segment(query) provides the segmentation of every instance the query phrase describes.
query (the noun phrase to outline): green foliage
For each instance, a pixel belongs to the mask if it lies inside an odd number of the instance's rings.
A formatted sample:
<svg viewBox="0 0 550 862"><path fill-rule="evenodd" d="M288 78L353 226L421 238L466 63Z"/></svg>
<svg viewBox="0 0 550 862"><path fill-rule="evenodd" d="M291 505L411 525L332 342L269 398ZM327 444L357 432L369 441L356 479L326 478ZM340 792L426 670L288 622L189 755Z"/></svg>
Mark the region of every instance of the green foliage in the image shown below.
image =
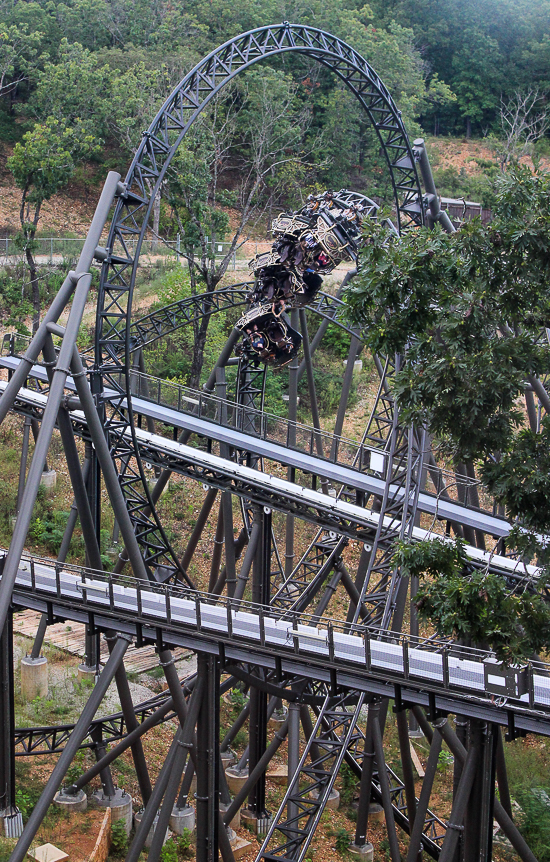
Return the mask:
<svg viewBox="0 0 550 862"><path fill-rule="evenodd" d="M21 140L23 134L27 131L26 124L16 123L17 118L16 115L0 108L0 142L4 142L10 144L14 144Z"/></svg>
<svg viewBox="0 0 550 862"><path fill-rule="evenodd" d="M33 806L30 795L23 789L19 788L16 788L16 804L20 811L25 822L28 818Z"/></svg>
<svg viewBox="0 0 550 862"><path fill-rule="evenodd" d="M17 843L17 839L7 839L2 836L0 839L0 862L9 862L12 853L16 843Z"/></svg>
<svg viewBox="0 0 550 862"><path fill-rule="evenodd" d="M285 403L282 396L288 392L288 371L282 368L279 372L275 373L268 372L265 379L264 408L266 412L276 415L284 415L285 409Z"/></svg>
<svg viewBox="0 0 550 862"><path fill-rule="evenodd" d="M471 570L462 540L456 539L453 543L440 540L419 542L415 545L398 544L396 558L404 574L420 578L421 582L415 601L420 617L431 621L439 633L491 648L498 659L508 664L520 662L531 657L532 653L547 647L550 642L550 608L542 594L547 584L547 577L541 577L538 582L516 594L511 594L505 580L498 575L482 570Z"/></svg>
<svg viewBox="0 0 550 862"><path fill-rule="evenodd" d="M85 751L78 751L66 774L64 782L67 786L74 784L77 779L83 774L84 771Z"/></svg>
<svg viewBox="0 0 550 862"><path fill-rule="evenodd" d="M187 325L148 349L146 353L146 362L149 372L155 376L162 377L175 383L188 385L194 350L194 333L192 325ZM159 307L178 301L191 295L189 275L183 267L179 266L164 274L158 289ZM204 350L204 379L221 351L227 338L225 313L221 312L210 317Z"/></svg>
<svg viewBox="0 0 550 862"><path fill-rule="evenodd" d="M548 87L548 36L550 29L550 8L547 0L535 3L530 0L509 3L498 0L467 0L457 3L452 0L429 0L419 3L414 0L393 0L389 3L373 0L371 5L376 16L386 23L392 19L412 29L430 70L446 83L457 97L456 101L424 111L423 118L435 122L442 133L449 134L458 129L470 131L470 127L485 132L495 121L501 94L506 97L523 87L537 86L545 92Z"/></svg>
<svg viewBox="0 0 550 862"><path fill-rule="evenodd" d="M484 487L524 526L511 531L507 546L543 564L548 562L548 550L536 534L550 531L549 439L550 419L544 417L538 434L527 428L518 400L525 392L525 381L546 375L550 369L548 346L539 338L550 317L550 175L516 166L498 181L494 220L488 227L474 221L452 235L421 230L403 237L399 243L387 237L380 226L368 226L359 276L346 292L352 320L362 326L371 347L378 352L404 354L403 366L395 376L394 390L404 421L424 425L456 462L478 459ZM514 594L499 576L469 569L461 543L435 542L397 550L403 568L425 579L417 597L420 616L431 621L439 632L491 647L499 658L507 662L520 661L550 645L550 611L543 595L546 573L534 584Z"/></svg>
<svg viewBox="0 0 550 862"><path fill-rule="evenodd" d="M388 238L380 226L367 226L360 273L346 294L352 320L364 329L369 346L382 353L406 352L406 360L395 381L395 392L403 412L403 420L424 424L445 443L449 452L458 460L480 457L486 458L513 445L514 434L523 417L516 404L527 376L547 373L550 355L538 338L550 315L550 298L547 288L550 272L550 174L532 173L520 166L499 179L494 221L488 227L475 220L454 234L423 230L406 235L400 242Z"/></svg>
<svg viewBox="0 0 550 862"><path fill-rule="evenodd" d="M48 199L59 191L72 175L77 160L88 157L98 149L97 142L88 132L84 125L78 119L73 125L49 116L44 123L36 125L33 130L26 133L21 143L16 144L13 154L7 163L19 188L23 190L27 202L36 204Z"/></svg>
<svg viewBox="0 0 550 862"><path fill-rule="evenodd" d="M122 818L111 823L111 854L119 857L123 856L128 846L128 837L126 831L125 823ZM171 859L163 859L163 862L171 862Z"/></svg>
<svg viewBox="0 0 550 862"><path fill-rule="evenodd" d="M232 705L234 709L240 713L246 702L245 694L238 688L233 688L230 692L230 700Z"/></svg>
<svg viewBox="0 0 550 862"><path fill-rule="evenodd" d="M347 855L349 850L350 845L352 842L352 836L344 827L340 827L332 832L335 838L335 849L342 855Z"/></svg>
<svg viewBox="0 0 550 862"><path fill-rule="evenodd" d="M181 835L174 838L174 840L177 846L179 854L183 856L183 858L191 858L193 854L193 831L185 827Z"/></svg>
<svg viewBox="0 0 550 862"><path fill-rule="evenodd" d="M495 201L494 184L498 174L498 165L488 160L477 160L484 173L467 174L464 168L457 169L454 165L434 169L434 179L438 193L444 197L461 198L481 203L485 208L493 208Z"/></svg>
<svg viewBox="0 0 550 862"><path fill-rule="evenodd" d="M337 410L342 392L343 364L337 347L334 352L329 345L327 350L323 344L323 349L319 349L316 353L313 372L316 396L321 416L332 416ZM306 373L299 382L298 390L301 401L299 409L299 420L307 424L311 424L311 415L310 408L311 404ZM357 383L354 377L351 384L347 406L351 411L357 402Z"/></svg>
<svg viewBox="0 0 550 862"><path fill-rule="evenodd" d="M343 805L349 806L353 801L355 793L358 787L359 781L355 774L351 769L348 764L344 762L340 770L341 783L340 794Z"/></svg>
<svg viewBox="0 0 550 862"><path fill-rule="evenodd" d="M8 24L5 19L0 24L0 97L16 90L19 85L28 78L36 64L38 50L42 40L42 34L29 28L28 24Z"/></svg>
<svg viewBox="0 0 550 862"><path fill-rule="evenodd" d="M437 768L439 772L444 772L453 765L454 761L453 755L449 751L442 749L438 756Z"/></svg>
<svg viewBox="0 0 550 862"><path fill-rule="evenodd" d="M178 853L176 843L170 839L165 842L161 850L160 854L160 858L161 862L178 862Z"/></svg>
<svg viewBox="0 0 550 862"><path fill-rule="evenodd" d="M351 335L340 327L330 323L323 337L323 348L328 349L341 359L346 359L348 355L351 342Z"/></svg>
<svg viewBox="0 0 550 862"><path fill-rule="evenodd" d="M533 854L539 862L550 862L550 787L532 787L527 790L520 790L517 795L518 801L523 813L520 820L520 830Z"/></svg>
<svg viewBox="0 0 550 862"><path fill-rule="evenodd" d="M17 501L17 486L12 482L4 478L0 478L0 518L6 521L15 513Z"/></svg>
<svg viewBox="0 0 550 862"><path fill-rule="evenodd" d="M107 66L99 67L97 59L90 51L84 48L77 42L70 44L67 39L62 39L59 46L56 62L46 62L43 69L38 76L37 84L24 109L40 122L50 119L69 127L77 123L82 127L85 133L93 138L103 137L106 129L107 102L110 95L112 73Z"/></svg>
<svg viewBox="0 0 550 862"><path fill-rule="evenodd" d="M508 451L503 452L499 460L489 460L484 463L482 470L483 481L498 502L505 503L508 511L515 518L519 517L526 527L534 531L546 531L548 527L548 502L550 498L550 417L545 416L542 420L539 434L525 428L519 431Z"/></svg>
<svg viewBox="0 0 550 862"><path fill-rule="evenodd" d="M59 550L69 516L69 512L57 511L46 514L43 518L39 516L31 523L30 534L33 540L39 544L44 545L51 551L55 553Z"/></svg>

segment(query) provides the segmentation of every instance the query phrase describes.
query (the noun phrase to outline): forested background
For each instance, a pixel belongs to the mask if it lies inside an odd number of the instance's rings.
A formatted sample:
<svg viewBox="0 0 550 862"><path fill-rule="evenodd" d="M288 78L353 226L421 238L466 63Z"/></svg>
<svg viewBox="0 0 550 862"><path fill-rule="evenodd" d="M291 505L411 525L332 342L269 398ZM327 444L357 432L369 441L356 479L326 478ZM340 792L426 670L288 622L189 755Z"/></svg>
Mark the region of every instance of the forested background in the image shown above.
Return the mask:
<svg viewBox="0 0 550 862"><path fill-rule="evenodd" d="M537 90L542 97L550 87L550 2L546 0L374 0L366 5L360 0L341 0L283 3L278 0L208 0L73 0L64 4L55 0L1 0L0 5L0 140L13 144L35 123L52 117L87 133L89 150L95 142L130 151L158 105L187 70L208 51L242 31L268 23L290 20L323 28L348 41L369 60L390 89L413 132L417 124L432 134L498 135L501 100L512 99L517 91ZM303 112L300 146L308 148L318 167L315 179L328 184L362 170L367 131L341 85L325 70L290 57L270 67L280 73L278 100L293 96L295 112ZM264 65L256 77L267 75Z"/></svg>
<svg viewBox="0 0 550 862"><path fill-rule="evenodd" d="M108 168L124 172L153 116L185 72L217 45L247 29L285 20L321 27L346 40L371 63L395 98L412 139L420 134L480 138L489 149L476 159L479 176L472 178L453 166L435 172L441 193L477 200L490 208L494 175L528 152L534 161L550 154L548 94L550 87L550 0L371 0L310 0L285 3L273 0L89 0L0 0L0 168L17 195L10 222L0 226L1 236L11 236L25 263L24 288L18 275L0 287L6 309L18 293L33 306L33 328L37 327L45 280L41 284L35 260L36 240L44 226L43 204L70 188L94 200ZM308 193L346 186L391 204L387 172L373 131L356 101L334 74L312 60L289 53L256 66L227 85L192 128L173 163L155 205L151 236L171 242L180 236L193 292L201 285L214 290L243 237L263 233L276 208L299 206ZM212 242L227 241L227 253L221 262L213 259Z"/></svg>

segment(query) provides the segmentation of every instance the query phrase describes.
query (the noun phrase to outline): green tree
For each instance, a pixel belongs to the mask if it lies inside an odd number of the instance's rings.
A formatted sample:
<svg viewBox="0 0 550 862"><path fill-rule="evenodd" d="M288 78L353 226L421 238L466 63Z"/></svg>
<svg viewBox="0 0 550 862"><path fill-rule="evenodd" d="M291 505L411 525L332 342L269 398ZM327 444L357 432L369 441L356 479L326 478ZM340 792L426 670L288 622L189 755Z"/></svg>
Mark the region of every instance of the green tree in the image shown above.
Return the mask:
<svg viewBox="0 0 550 862"><path fill-rule="evenodd" d="M436 113L428 112L436 130L440 128L447 132L462 130L484 131L498 126L498 112L501 93L507 100L516 90L537 87L545 91L548 78L547 47L550 30L550 3L545 0L452 0L372 0L371 4L377 18L386 26L391 19L413 30L415 47L420 51L430 77L435 73L458 97L455 103L447 103Z"/></svg>
<svg viewBox="0 0 550 862"><path fill-rule="evenodd" d="M13 24L0 23L0 98L13 93L22 82L28 80L29 76L35 68L42 39L42 34L38 32L28 32L28 26L24 24L20 26Z"/></svg>
<svg viewBox="0 0 550 862"><path fill-rule="evenodd" d="M8 160L8 166L21 192L20 215L21 232L18 238L25 255L29 270L33 311L33 332L38 328L40 315L40 289L38 271L34 254L36 233L43 203L59 192L70 179L79 160L90 157L98 148L97 140L88 131L84 124L77 122L70 126L51 117L43 123L35 125L34 129L24 135L23 141L15 146L13 154Z"/></svg>
<svg viewBox="0 0 550 862"><path fill-rule="evenodd" d="M523 527L514 529L509 545L546 563L548 552L538 533L550 533L550 487L549 483L550 401L542 379L550 372L550 354L546 332L550 317L550 173L531 173L526 167L516 166L497 180L494 220L489 226L474 220L452 236L439 230L410 232L398 240L389 239L379 226L367 225L359 275L346 292L350 318L364 330L368 344L378 352L403 354L403 368L395 375L394 390L403 421L425 426L445 453L458 462L477 461L482 482L511 518L517 518ZM521 400L533 401L533 390L539 399L544 419L538 428L532 409L533 424L528 427ZM495 590L491 607L497 612L500 600Z"/></svg>
<svg viewBox="0 0 550 862"><path fill-rule="evenodd" d="M550 642L550 608L544 594L547 587L547 578L543 577L519 593L512 592L502 577L484 570L475 570L470 565L461 540L457 539L453 544L439 540L420 543L415 546L401 544L398 549L397 560L404 574L421 579L421 585L414 599L420 616L434 624L440 634L457 638L463 642L493 649L497 657L506 663L520 662L532 656L533 652L547 648Z"/></svg>
<svg viewBox="0 0 550 862"><path fill-rule="evenodd" d="M60 44L56 62L47 62L37 76L36 87L24 107L25 113L42 123L47 118L70 125L76 122L90 134L98 137L104 137L106 130L106 119L110 109L109 104L111 95L113 74L110 68L106 65L100 67L94 54L78 43L70 43L64 38Z"/></svg>

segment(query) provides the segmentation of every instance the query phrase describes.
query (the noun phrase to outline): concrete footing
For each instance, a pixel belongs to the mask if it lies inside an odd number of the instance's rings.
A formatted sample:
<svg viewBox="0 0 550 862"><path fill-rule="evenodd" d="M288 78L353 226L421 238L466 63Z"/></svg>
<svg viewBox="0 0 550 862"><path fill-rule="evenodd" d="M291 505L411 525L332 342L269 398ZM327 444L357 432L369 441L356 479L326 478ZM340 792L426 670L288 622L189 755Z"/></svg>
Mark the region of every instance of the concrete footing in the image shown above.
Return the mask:
<svg viewBox="0 0 550 862"><path fill-rule="evenodd" d="M229 827L235 830L239 828L241 823L241 809L239 809L229 824L228 823ZM229 807L229 804L219 803L219 809L222 815L226 812Z"/></svg>
<svg viewBox="0 0 550 862"><path fill-rule="evenodd" d="M112 823L118 820L123 820L125 825L126 833L129 836L132 826L133 818L132 797L122 789L116 788L114 796L106 796L102 789L92 794L93 803L99 806L111 809L111 821Z"/></svg>
<svg viewBox="0 0 550 862"><path fill-rule="evenodd" d="M252 842L246 840L246 839L236 836L233 842L230 841L234 859L237 860L241 858L249 853L252 847Z"/></svg>
<svg viewBox="0 0 550 862"><path fill-rule="evenodd" d="M383 807L377 803L371 803L369 806L369 812L368 816L369 820L376 822L385 822L385 815Z"/></svg>
<svg viewBox="0 0 550 862"><path fill-rule="evenodd" d="M229 751L225 751L221 753L221 759L224 771L230 766L234 763L235 759L234 755Z"/></svg>
<svg viewBox="0 0 550 862"><path fill-rule="evenodd" d="M418 728L413 730L409 729L408 734L410 739L423 739L424 735L421 729L419 728Z"/></svg>
<svg viewBox="0 0 550 862"><path fill-rule="evenodd" d="M245 783L248 778L248 768L240 770L236 767L228 767L225 772L230 791L235 795L238 793Z"/></svg>
<svg viewBox="0 0 550 862"><path fill-rule="evenodd" d="M146 838L145 842L145 846L149 848L152 842L154 833L158 820L158 816L157 814ZM142 810L134 815L134 823L136 831L140 823L143 815L143 810ZM164 837L163 844L167 841L170 834L168 828Z"/></svg>
<svg viewBox="0 0 550 862"><path fill-rule="evenodd" d="M46 697L48 693L48 662L45 657L31 658L29 655L21 659L21 693L24 701L31 701L38 697Z"/></svg>
<svg viewBox="0 0 550 862"><path fill-rule="evenodd" d="M255 813L248 809L241 809L241 822L258 836L262 836L267 833L272 821L272 817L268 814L266 817L258 818Z"/></svg>
<svg viewBox="0 0 550 862"><path fill-rule="evenodd" d="M181 809L174 805L169 822L170 827L173 832L178 835L182 835L185 828L191 831L195 828L195 808L191 806L186 806Z"/></svg>
<svg viewBox="0 0 550 862"><path fill-rule="evenodd" d="M158 481L157 477L153 476L149 481L149 486L151 491L154 489ZM169 489L170 485L170 480L168 480L168 481L163 489L162 494L163 494Z"/></svg>
<svg viewBox="0 0 550 862"><path fill-rule="evenodd" d="M84 664L78 666L77 670L78 680L90 680L93 682L95 681L96 673L96 667L90 667Z"/></svg>
<svg viewBox="0 0 550 862"><path fill-rule="evenodd" d="M54 804L70 812L74 811L79 812L85 811L87 808L87 798L86 794L82 789L75 794L69 794L62 791L57 792L54 798Z"/></svg>
<svg viewBox="0 0 550 862"><path fill-rule="evenodd" d="M23 831L23 819L22 814L17 807L12 807L8 809L0 809L0 835L7 838L19 838Z"/></svg>
<svg viewBox="0 0 550 862"><path fill-rule="evenodd" d="M338 810L340 803L340 795L339 791L333 788L330 793L329 798L326 804L326 808L333 810ZM311 792L310 795L311 798L317 798L318 794L315 792Z"/></svg>
<svg viewBox="0 0 550 862"><path fill-rule="evenodd" d="M359 846L355 844L351 844L348 849L348 852L353 855L359 857L366 862L372 862L374 855L374 850L373 845L367 842L363 845Z"/></svg>
<svg viewBox="0 0 550 862"><path fill-rule="evenodd" d="M252 846L251 842L239 837L232 828L226 827L229 841L233 854L234 859L237 860L248 853Z"/></svg>
<svg viewBox="0 0 550 862"><path fill-rule="evenodd" d="M43 471L41 477L40 481L40 485L41 485L48 489L53 489L56 485L56 470L49 470L47 471Z"/></svg>
<svg viewBox="0 0 550 862"><path fill-rule="evenodd" d="M354 372L357 372L362 370L363 366L363 361L361 360L355 360L354 363ZM343 364L345 368L348 364L348 360L343 360Z"/></svg>
<svg viewBox="0 0 550 862"><path fill-rule="evenodd" d="M275 730L278 730L287 718L287 711L283 710L278 712L277 711L273 713L268 722L268 727Z"/></svg>
<svg viewBox="0 0 550 862"><path fill-rule="evenodd" d="M267 772L267 779L271 781L277 785L286 787L288 784L288 768L286 764L285 764L274 767Z"/></svg>

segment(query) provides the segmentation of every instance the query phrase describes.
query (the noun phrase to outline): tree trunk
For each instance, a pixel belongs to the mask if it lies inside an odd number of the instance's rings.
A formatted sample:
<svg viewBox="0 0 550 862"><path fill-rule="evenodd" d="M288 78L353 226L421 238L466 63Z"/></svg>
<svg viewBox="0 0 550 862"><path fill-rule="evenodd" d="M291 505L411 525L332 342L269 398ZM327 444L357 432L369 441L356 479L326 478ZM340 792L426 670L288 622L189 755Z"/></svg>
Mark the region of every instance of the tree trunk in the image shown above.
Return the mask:
<svg viewBox="0 0 550 862"><path fill-rule="evenodd" d="M155 198L153 204L153 237L151 245L151 252L156 253L158 249L158 241L160 220L161 198L160 188Z"/></svg>
<svg viewBox="0 0 550 862"><path fill-rule="evenodd" d="M32 330L34 335L38 329L40 321L40 288L37 267L32 248L40 216L41 204L41 200L36 204L32 222L28 222L25 218L25 210L27 202L27 195L28 189L24 188L20 210L20 221L23 235L25 239L25 254L29 271L33 312Z"/></svg>
<svg viewBox="0 0 550 862"><path fill-rule="evenodd" d="M470 117L466 117L466 138L471 138L471 121Z"/></svg>
<svg viewBox="0 0 550 862"><path fill-rule="evenodd" d="M40 312L41 308L40 297L40 288L36 263L32 252L30 248L26 248L26 257L29 270L33 311L32 330L34 335L38 329L40 321Z"/></svg>
<svg viewBox="0 0 550 862"><path fill-rule="evenodd" d="M198 389L200 384L200 379L204 358L204 353L210 316L206 315L201 318L200 324L196 333L193 354L192 363L189 378L189 386L194 389Z"/></svg>

